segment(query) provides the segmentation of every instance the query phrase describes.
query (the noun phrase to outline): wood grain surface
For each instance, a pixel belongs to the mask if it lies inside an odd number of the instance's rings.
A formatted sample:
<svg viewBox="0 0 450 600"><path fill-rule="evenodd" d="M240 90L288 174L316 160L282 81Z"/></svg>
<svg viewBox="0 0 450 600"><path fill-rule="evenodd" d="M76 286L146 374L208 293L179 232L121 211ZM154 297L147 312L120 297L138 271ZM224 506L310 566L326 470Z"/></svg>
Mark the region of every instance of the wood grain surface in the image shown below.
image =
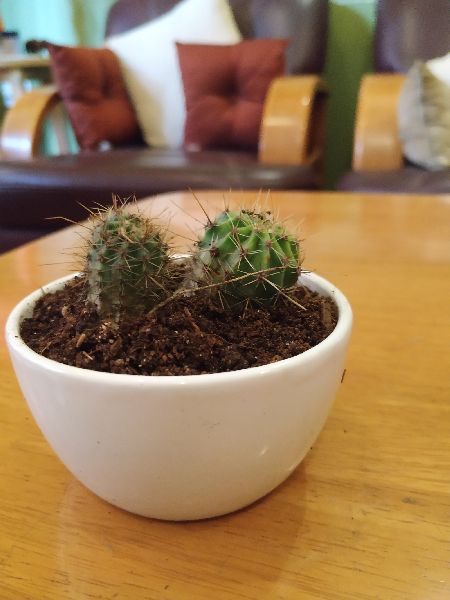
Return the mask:
<svg viewBox="0 0 450 600"><path fill-rule="evenodd" d="M259 148L258 155L261 162L269 165L280 164L310 164L323 155L324 137L316 133L324 131L326 88L324 82L317 76L311 75L277 77L270 86L264 105L263 117L261 122Z"/></svg>
<svg viewBox="0 0 450 600"><path fill-rule="evenodd" d="M8 110L2 124L0 140L0 158L5 159L29 159L38 155L42 141L44 123L59 101L59 96L54 85L49 85L36 88L26 93L19 98L12 109ZM58 119L56 123L58 138L61 127Z"/></svg>
<svg viewBox="0 0 450 600"><path fill-rule="evenodd" d="M399 135L397 109L399 97L405 80L405 75L394 73L383 73L381 74L367 74L362 78L358 96L356 113L352 167L353 171L387 171L400 169L404 163L401 141Z"/></svg>
<svg viewBox="0 0 450 600"><path fill-rule="evenodd" d="M86 490L61 464L39 432L19 390L3 343L0 353L0 600L376 600L444 600L450 597L450 435L450 197L364 196L343 194L274 192L269 203L283 216L298 224L304 242L305 268L319 272L340 287L353 305L355 321L346 375L323 432L302 464L284 484L258 503L234 514L202 522L173 523L141 518L112 507ZM64 250L80 241L73 228L0 256L0 317L2 325L14 304L25 294L70 270ZM174 232L192 237L190 229L202 212L190 194L172 194L144 204L155 215L165 209ZM222 193L198 193L211 212L223 203ZM255 193L227 194L236 200L252 203Z"/></svg>

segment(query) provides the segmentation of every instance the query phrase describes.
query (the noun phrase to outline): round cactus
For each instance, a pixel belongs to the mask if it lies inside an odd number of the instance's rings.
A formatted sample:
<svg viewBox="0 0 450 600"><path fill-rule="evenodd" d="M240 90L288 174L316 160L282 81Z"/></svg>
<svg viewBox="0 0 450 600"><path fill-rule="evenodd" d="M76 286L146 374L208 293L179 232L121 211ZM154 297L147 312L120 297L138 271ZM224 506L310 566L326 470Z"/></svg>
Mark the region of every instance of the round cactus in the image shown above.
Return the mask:
<svg viewBox="0 0 450 600"><path fill-rule="evenodd" d="M133 312L150 307L161 299L165 291L163 275L168 261L168 247L162 232L153 221L138 213L130 213L116 203L113 207L100 212L92 217L91 237L88 244L85 268L88 285L88 300L96 305L98 311L101 316L118 318L120 314Z"/></svg>
<svg viewBox="0 0 450 600"><path fill-rule="evenodd" d="M278 295L280 290L285 290L295 285L299 272L299 244L297 239L286 231L282 224L275 221L269 212L256 212L244 210L236 211L225 210L207 225L202 238L197 245L196 259L202 266L205 273L216 283L224 282L221 292L226 294L228 304L238 304L249 299L262 303L272 303Z"/></svg>

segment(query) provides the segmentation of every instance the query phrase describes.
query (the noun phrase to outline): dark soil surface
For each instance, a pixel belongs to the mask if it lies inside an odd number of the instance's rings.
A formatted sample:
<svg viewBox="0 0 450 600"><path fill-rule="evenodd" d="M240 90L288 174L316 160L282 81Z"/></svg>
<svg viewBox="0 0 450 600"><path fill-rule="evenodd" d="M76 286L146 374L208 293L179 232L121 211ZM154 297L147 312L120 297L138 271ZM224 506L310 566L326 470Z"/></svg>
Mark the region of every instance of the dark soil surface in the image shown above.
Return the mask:
<svg viewBox="0 0 450 600"><path fill-rule="evenodd" d="M189 375L237 370L270 363L297 355L316 345L329 335L336 325L337 310L333 302L303 288L299 288L294 297L306 310L282 298L271 308L248 307L242 315L225 312L204 290L175 299L151 314L143 315L136 319L115 324L100 319L92 306L86 306L85 281L78 277L60 291L42 297L36 305L33 317L24 321L21 330L22 338L33 350L55 361L88 369L118 373L153 375Z"/></svg>

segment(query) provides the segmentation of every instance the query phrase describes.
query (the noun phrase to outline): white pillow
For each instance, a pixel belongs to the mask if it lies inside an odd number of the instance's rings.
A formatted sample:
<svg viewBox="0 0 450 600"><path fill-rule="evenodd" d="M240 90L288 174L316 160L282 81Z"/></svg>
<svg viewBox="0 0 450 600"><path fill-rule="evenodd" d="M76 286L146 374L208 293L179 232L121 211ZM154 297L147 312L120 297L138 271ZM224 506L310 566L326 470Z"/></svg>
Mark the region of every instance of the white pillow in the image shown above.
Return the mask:
<svg viewBox="0 0 450 600"><path fill-rule="evenodd" d="M242 39L227 0L182 0L173 9L154 20L124 33L109 38L105 43L118 57L127 87L139 121L145 140L149 145L159 147L181 147L184 132L185 112L184 93L175 42L194 43L235 44Z"/></svg>
<svg viewBox="0 0 450 600"><path fill-rule="evenodd" d="M450 167L450 53L447 56L431 60L425 63L419 61L415 63L408 72L399 98L398 111L399 134L401 139L404 156L411 162L427 169L435 170L444 169Z"/></svg>

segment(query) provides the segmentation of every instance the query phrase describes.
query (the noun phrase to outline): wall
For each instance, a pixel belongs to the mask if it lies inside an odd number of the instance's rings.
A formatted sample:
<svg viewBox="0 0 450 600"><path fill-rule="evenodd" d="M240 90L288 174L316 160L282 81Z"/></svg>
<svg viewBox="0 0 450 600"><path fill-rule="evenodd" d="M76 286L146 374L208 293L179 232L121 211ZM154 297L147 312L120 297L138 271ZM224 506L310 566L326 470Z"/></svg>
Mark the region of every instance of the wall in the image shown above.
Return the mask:
<svg viewBox="0 0 450 600"><path fill-rule="evenodd" d="M351 158L354 113L358 86L362 74L371 69L371 46L376 0L330 0L329 31L325 75L329 86L330 94L327 129L326 176L328 187L332 187L339 175L350 166ZM108 10L115 0L0 0L0 6L7 29L18 29L23 41L32 38L49 40L57 43L94 45L100 45L103 37L105 18Z"/></svg>
<svg viewBox="0 0 450 600"><path fill-rule="evenodd" d="M0 8L6 28L19 31L22 40L35 39L44 39L57 43L76 45L77 44L100 45L103 38L105 18L109 8L116 0L0 0Z"/></svg>
<svg viewBox="0 0 450 600"><path fill-rule="evenodd" d="M375 20L376 0L329 0L330 4L328 45L325 73L330 93L327 123L327 147L325 161L326 176L328 187L332 187L340 174L350 167L353 141L353 127L357 95L361 76L372 69L372 37Z"/></svg>

